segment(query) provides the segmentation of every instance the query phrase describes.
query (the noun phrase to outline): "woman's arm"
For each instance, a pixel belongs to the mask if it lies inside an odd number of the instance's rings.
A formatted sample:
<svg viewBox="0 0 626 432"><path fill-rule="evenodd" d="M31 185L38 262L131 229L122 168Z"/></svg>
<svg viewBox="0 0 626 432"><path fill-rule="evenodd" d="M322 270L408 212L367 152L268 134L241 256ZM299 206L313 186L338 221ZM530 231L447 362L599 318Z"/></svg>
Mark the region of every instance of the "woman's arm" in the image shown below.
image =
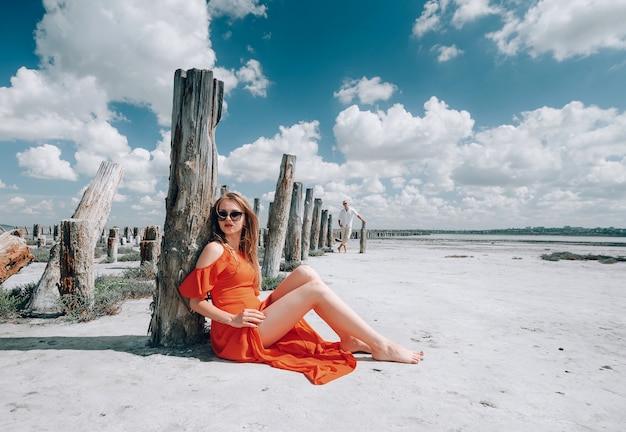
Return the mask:
<svg viewBox="0 0 626 432"><path fill-rule="evenodd" d="M224 252L224 246L216 241L212 241L205 246L201 254L196 263L196 268L203 268L207 267L215 262Z"/></svg>
<svg viewBox="0 0 626 432"><path fill-rule="evenodd" d="M218 308L210 302L206 300L198 298L190 298L190 306L192 310L214 321L226 324L237 328L246 327L257 327L263 320L265 316L262 312L255 309L244 309L239 315L233 315Z"/></svg>

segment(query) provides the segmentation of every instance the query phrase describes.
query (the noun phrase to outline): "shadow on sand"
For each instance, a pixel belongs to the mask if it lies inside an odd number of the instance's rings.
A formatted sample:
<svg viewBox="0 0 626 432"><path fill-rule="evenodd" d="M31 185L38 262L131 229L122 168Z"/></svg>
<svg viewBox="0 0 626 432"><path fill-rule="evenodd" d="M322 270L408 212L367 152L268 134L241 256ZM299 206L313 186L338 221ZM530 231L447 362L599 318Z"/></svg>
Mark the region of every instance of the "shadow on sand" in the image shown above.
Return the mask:
<svg viewBox="0 0 626 432"><path fill-rule="evenodd" d="M94 336L70 337L58 336L36 337L8 337L0 338L0 351L60 350L72 350L101 351L110 350L132 354L140 356L161 355L196 358L202 361L213 361L218 360L214 355L208 342L182 347L151 347L149 336L124 335L120 336Z"/></svg>

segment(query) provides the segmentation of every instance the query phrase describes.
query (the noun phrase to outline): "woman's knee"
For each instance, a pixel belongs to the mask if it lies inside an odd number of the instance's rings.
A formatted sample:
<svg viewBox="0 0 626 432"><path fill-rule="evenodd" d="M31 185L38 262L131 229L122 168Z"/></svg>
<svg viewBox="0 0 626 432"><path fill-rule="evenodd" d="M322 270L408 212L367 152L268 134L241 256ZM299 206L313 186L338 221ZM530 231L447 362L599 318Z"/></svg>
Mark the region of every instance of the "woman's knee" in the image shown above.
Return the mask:
<svg viewBox="0 0 626 432"><path fill-rule="evenodd" d="M292 271L297 275L297 276L304 279L308 281L317 281L321 280L318 273L314 269L308 265L302 264Z"/></svg>

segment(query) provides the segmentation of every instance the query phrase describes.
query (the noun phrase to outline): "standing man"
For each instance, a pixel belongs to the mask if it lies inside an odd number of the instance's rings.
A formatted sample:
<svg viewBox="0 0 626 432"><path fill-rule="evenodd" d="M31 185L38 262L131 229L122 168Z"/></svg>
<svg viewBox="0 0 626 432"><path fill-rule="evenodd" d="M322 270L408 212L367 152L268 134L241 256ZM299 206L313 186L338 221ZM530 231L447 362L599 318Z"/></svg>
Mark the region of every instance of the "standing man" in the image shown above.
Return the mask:
<svg viewBox="0 0 626 432"><path fill-rule="evenodd" d="M350 238L352 230L352 225L355 217L359 218L364 224L366 221L354 208L350 208L347 200L343 200L343 209L339 211L338 223L340 227L341 231L341 243L338 248L338 252L341 252L342 248L347 254L347 243Z"/></svg>

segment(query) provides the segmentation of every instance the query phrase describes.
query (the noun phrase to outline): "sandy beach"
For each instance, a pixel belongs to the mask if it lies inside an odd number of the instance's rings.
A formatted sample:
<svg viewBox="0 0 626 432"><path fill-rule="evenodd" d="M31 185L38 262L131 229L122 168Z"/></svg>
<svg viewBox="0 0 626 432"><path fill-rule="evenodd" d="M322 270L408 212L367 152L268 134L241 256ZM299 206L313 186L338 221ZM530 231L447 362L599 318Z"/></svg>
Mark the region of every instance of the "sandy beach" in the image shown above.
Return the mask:
<svg viewBox="0 0 626 432"><path fill-rule="evenodd" d="M563 251L626 256L626 247L572 244L470 241L418 240L369 240L366 254L358 254L358 241L350 242L348 254L331 253L307 260L331 287L380 332L413 349L425 351L425 360L418 365L373 362L361 354L355 372L323 386L313 386L303 375L256 364L238 364L214 358L205 346L179 350L153 349L147 345L151 300L128 301L119 315L81 324L42 319L0 324L0 422L3 431L499 431L622 431L626 422L626 263L604 264L594 261L546 261L539 258L544 253ZM33 264L6 282L5 287L37 278L45 266ZM334 341L335 335L313 314L308 321L325 337Z"/></svg>

